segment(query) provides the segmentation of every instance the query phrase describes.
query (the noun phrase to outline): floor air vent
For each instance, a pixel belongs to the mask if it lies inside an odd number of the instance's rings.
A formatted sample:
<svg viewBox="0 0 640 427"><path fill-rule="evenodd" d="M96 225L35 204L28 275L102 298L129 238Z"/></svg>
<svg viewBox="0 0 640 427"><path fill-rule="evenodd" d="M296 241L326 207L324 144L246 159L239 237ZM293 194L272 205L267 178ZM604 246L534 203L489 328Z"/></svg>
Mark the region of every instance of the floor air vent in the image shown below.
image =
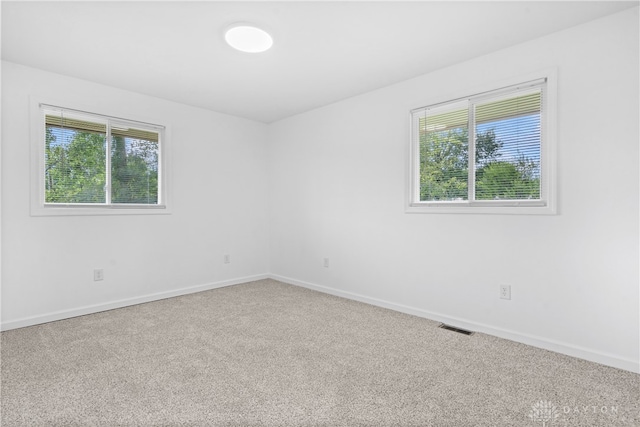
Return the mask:
<svg viewBox="0 0 640 427"><path fill-rule="evenodd" d="M473 333L474 332L462 329L452 326L444 324L440 324L439 327L440 328L456 332L461 334L468 335L472 335Z"/></svg>

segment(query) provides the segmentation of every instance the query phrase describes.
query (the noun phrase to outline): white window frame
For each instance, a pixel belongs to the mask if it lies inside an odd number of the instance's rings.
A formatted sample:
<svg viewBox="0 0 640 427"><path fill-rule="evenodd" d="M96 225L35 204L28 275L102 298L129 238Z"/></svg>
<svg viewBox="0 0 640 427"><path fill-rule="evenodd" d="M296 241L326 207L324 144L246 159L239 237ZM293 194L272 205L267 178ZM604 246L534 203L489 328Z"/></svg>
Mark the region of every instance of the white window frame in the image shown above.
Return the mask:
<svg viewBox="0 0 640 427"><path fill-rule="evenodd" d="M170 214L170 165L168 151L170 135L170 126L155 124L161 121L129 116L125 118L118 114L89 106L30 97L31 151L31 194L30 215L35 216L73 216L96 215L147 215ZM159 135L158 160L158 203L153 205L141 204L120 204L110 203L109 191L109 182L106 183L107 203L45 203L45 111L57 110L73 112L88 117L92 116L109 122L108 128L115 124L121 124L139 126L146 129L157 131ZM110 167L110 156L107 156L106 168ZM109 137L106 144L110 144Z"/></svg>
<svg viewBox="0 0 640 427"><path fill-rule="evenodd" d="M556 69L551 69L507 80L471 91L475 95L465 95L434 103L429 106L412 109L409 114L410 132L408 155L408 183L406 193L406 213L425 213L448 214L454 213L469 214L514 214L537 215L553 215L557 213L556 194L556 101L557 94ZM416 133L414 116L416 112L431 108L465 102L470 106L480 101L497 97L502 93L506 93L539 81L546 81L542 102L541 135L541 199L532 201L526 200L511 200L483 201L470 200L458 201L420 201L420 163L419 143ZM474 144L470 144L469 157L471 165L475 158L473 150ZM473 133L470 128L469 139L473 138ZM469 171L473 170L470 166Z"/></svg>

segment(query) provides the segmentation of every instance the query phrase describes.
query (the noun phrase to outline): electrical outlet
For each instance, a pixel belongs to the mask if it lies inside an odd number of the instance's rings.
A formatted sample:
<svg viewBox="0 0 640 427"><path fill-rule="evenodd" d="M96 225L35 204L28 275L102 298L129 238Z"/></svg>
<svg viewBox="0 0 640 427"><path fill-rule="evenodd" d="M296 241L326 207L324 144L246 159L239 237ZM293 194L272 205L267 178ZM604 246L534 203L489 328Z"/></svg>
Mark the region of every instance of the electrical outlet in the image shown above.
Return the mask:
<svg viewBox="0 0 640 427"><path fill-rule="evenodd" d="M500 285L500 298L503 299L510 300L511 298L511 286L509 285Z"/></svg>
<svg viewBox="0 0 640 427"><path fill-rule="evenodd" d="M324 267L327 268L329 267L329 258L324 258Z"/></svg>
<svg viewBox="0 0 640 427"><path fill-rule="evenodd" d="M223 262L226 264L229 264L231 262L230 259L230 254L226 254L225 253L224 258Z"/></svg>
<svg viewBox="0 0 640 427"><path fill-rule="evenodd" d="M94 281L100 281L104 280L104 270L102 269L94 269Z"/></svg>

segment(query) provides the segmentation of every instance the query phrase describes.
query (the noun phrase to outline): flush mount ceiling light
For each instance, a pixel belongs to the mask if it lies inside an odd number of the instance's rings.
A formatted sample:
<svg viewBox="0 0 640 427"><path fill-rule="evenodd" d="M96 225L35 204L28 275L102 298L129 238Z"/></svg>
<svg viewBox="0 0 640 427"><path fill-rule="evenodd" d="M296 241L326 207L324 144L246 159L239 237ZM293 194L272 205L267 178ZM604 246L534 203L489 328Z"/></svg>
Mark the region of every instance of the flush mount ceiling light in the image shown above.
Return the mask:
<svg viewBox="0 0 640 427"><path fill-rule="evenodd" d="M236 24L227 29L224 36L227 43L232 47L243 52L256 53L263 52L269 49L273 44L273 39L266 31L248 24Z"/></svg>

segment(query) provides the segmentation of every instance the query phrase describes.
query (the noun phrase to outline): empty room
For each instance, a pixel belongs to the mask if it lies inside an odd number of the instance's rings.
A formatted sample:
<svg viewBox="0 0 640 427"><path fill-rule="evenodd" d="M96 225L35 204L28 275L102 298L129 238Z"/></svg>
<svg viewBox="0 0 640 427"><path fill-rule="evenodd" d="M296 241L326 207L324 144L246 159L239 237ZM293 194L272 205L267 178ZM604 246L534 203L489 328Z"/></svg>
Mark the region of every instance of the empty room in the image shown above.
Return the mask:
<svg viewBox="0 0 640 427"><path fill-rule="evenodd" d="M0 426L451 426L640 426L640 46L639 1L316 1L139 1L1 1L1 267Z"/></svg>

